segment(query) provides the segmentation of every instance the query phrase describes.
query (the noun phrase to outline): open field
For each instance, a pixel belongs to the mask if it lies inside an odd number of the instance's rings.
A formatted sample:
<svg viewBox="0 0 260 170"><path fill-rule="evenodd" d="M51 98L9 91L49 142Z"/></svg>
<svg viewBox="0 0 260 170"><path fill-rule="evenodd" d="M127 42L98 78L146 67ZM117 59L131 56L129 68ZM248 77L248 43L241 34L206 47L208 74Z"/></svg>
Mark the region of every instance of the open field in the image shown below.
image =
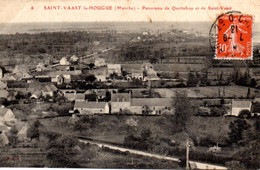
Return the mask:
<svg viewBox="0 0 260 170"><path fill-rule="evenodd" d="M176 93L181 93L186 92L189 98L214 98L218 96L219 96L219 91L221 97L231 98L247 97L248 89L248 87L233 85L231 86L217 86L203 87L199 87L179 88L174 88L168 89L170 88L154 89L154 90L159 93L163 97L169 98L171 97L175 97ZM252 88L250 88L250 97L260 96L260 90Z"/></svg>

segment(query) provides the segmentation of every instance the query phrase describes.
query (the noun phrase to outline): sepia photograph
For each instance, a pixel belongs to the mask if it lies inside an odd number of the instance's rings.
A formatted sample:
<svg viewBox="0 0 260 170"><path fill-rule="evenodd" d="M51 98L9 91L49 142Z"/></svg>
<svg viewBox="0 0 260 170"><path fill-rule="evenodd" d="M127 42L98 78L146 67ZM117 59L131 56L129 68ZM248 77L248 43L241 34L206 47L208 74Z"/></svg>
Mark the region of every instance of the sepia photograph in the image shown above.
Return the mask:
<svg viewBox="0 0 260 170"><path fill-rule="evenodd" d="M40 168L157 169L260 169L260 164L260 3L256 0L243 1L211 0L169 0L163 1L141 0L14 0L1 0L0 25L0 167L24 168L29 167Z"/></svg>

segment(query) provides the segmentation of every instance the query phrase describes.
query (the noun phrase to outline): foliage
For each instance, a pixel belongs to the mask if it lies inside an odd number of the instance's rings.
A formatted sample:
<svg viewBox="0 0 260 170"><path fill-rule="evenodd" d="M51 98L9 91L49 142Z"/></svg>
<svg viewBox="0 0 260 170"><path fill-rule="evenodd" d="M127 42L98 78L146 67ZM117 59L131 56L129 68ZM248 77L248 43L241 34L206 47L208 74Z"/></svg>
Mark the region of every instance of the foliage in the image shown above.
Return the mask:
<svg viewBox="0 0 260 170"><path fill-rule="evenodd" d="M190 118L196 111L195 107L194 109L189 99L188 98L186 93L176 93L176 97L174 102L173 105L173 106L175 109L174 119L173 122L176 128L175 129L176 132L180 132L181 131L186 130L186 125L188 121L189 123Z"/></svg>
<svg viewBox="0 0 260 170"><path fill-rule="evenodd" d="M145 150L152 150L153 146L153 139L151 130L147 128L145 128L141 131L140 136L135 136L132 134L126 135L124 139L124 146L136 149Z"/></svg>
<svg viewBox="0 0 260 170"><path fill-rule="evenodd" d="M187 86L191 87L195 87L198 83L198 79L197 78L194 74L190 72L188 75Z"/></svg>
<svg viewBox="0 0 260 170"><path fill-rule="evenodd" d="M251 117L251 113L248 109L244 109L240 111L238 116L241 118L250 118Z"/></svg>
<svg viewBox="0 0 260 170"><path fill-rule="evenodd" d="M13 148L18 142L18 135L17 137L18 132L17 128L14 126L12 126L9 133L8 138L9 142Z"/></svg>
<svg viewBox="0 0 260 170"><path fill-rule="evenodd" d="M230 128L229 137L229 141L232 145L232 143L238 144L243 138L242 133L243 135L243 131L247 130L250 127L246 120L238 119L230 123L229 128Z"/></svg>
<svg viewBox="0 0 260 170"><path fill-rule="evenodd" d="M91 74L91 75L86 76L85 78L86 82L88 82L93 83L96 79L96 77L95 76Z"/></svg>
<svg viewBox="0 0 260 170"><path fill-rule="evenodd" d="M30 127L27 129L27 137L31 139L31 140L37 138L35 139L39 139L40 133L40 127L42 126L40 122L38 121L40 120L37 120L28 126Z"/></svg>
<svg viewBox="0 0 260 170"><path fill-rule="evenodd" d="M59 167L76 168L80 166L74 161L72 159L73 154L72 154L74 150L73 149L77 144L77 143L76 139L70 137L64 136L62 136L49 143L50 144L46 147L47 151L46 159L46 163L48 167Z"/></svg>
<svg viewBox="0 0 260 170"><path fill-rule="evenodd" d="M54 103L56 104L51 104L50 109L51 111L56 112L60 115L65 115L69 113L69 109L70 111L73 107L73 103Z"/></svg>

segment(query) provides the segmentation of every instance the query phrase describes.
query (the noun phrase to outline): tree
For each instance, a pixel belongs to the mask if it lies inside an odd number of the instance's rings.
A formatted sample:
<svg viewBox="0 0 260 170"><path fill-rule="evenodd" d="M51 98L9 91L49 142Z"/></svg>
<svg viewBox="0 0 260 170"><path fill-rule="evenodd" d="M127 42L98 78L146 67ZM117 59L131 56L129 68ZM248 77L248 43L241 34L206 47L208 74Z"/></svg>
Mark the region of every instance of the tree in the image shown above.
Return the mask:
<svg viewBox="0 0 260 170"><path fill-rule="evenodd" d="M232 145L232 143L238 144L243 138L242 136L243 132L244 131L248 129L250 127L246 120L238 119L230 123L229 128L230 129L229 136L229 141Z"/></svg>
<svg viewBox="0 0 260 170"><path fill-rule="evenodd" d="M186 130L186 125L193 113L194 114L196 111L196 109L192 106L190 101L188 98L186 93L184 92L182 93L176 93L176 96L174 101L173 106L175 109L174 120L173 122L176 128L175 131L178 132Z"/></svg>
<svg viewBox="0 0 260 170"><path fill-rule="evenodd" d="M144 105L143 115L144 114L145 115L149 115L149 114L151 111L149 106L148 105Z"/></svg>
<svg viewBox="0 0 260 170"><path fill-rule="evenodd" d="M150 60L151 64L156 64L157 63L157 59L155 58L151 58Z"/></svg>
<svg viewBox="0 0 260 170"><path fill-rule="evenodd" d="M80 166L74 161L73 160L73 156L76 155L77 155L77 153L74 149L74 148L77 144L77 140L71 137L63 136L61 136L55 140L50 142L48 146L46 147L47 151L46 159L46 163L48 167L59 167L76 168Z"/></svg>
<svg viewBox="0 0 260 170"><path fill-rule="evenodd" d="M27 137L31 139L31 140L35 138L38 139L39 139L40 132L39 128L42 126L40 122L38 121L40 120L36 120L36 121L32 123L29 127L27 131Z"/></svg>
<svg viewBox="0 0 260 170"><path fill-rule="evenodd" d="M260 137L259 139L260 133L260 119L257 119L255 123L249 129L245 131L243 131L243 138L242 142L244 145L244 147L240 149L238 153L234 156L236 157L241 160L242 160L241 162L245 165L247 169L252 169L259 168L260 166Z"/></svg>
<svg viewBox="0 0 260 170"><path fill-rule="evenodd" d="M197 85L198 81L198 80L194 74L190 72L188 75L187 86L193 87Z"/></svg>
<svg viewBox="0 0 260 170"><path fill-rule="evenodd" d="M89 66L90 69L93 69L95 65L94 63L90 63Z"/></svg>
<svg viewBox="0 0 260 170"><path fill-rule="evenodd" d="M91 74L92 75L88 75L85 79L87 83L88 82L93 83L96 79L96 77L95 76Z"/></svg>
<svg viewBox="0 0 260 170"><path fill-rule="evenodd" d="M18 140L17 133L18 135L18 131L16 127L14 126L12 126L9 133L8 138L9 141L12 147L13 147L17 144Z"/></svg>
<svg viewBox="0 0 260 170"><path fill-rule="evenodd" d="M248 109L244 109L240 111L238 116L241 118L250 118L251 117L251 113Z"/></svg>

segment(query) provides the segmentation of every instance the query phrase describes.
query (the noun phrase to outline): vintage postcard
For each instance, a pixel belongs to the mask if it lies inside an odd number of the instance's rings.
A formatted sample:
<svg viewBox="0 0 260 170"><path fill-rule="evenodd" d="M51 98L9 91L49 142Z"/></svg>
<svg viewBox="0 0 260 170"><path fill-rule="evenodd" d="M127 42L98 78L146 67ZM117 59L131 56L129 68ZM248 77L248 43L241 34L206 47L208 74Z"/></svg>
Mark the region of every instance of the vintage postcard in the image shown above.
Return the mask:
<svg viewBox="0 0 260 170"><path fill-rule="evenodd" d="M0 161L0 167L72 168L149 169L260 169L260 163L260 0L10 0L0 0Z"/></svg>

